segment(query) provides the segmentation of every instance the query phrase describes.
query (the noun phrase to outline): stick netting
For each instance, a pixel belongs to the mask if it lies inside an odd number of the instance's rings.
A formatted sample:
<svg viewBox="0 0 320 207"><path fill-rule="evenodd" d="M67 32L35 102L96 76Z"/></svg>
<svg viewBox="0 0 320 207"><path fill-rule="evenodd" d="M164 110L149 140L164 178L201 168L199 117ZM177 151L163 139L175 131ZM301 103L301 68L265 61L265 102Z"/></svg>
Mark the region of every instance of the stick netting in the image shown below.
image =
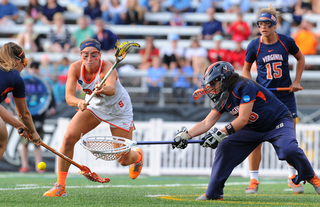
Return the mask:
<svg viewBox="0 0 320 207"><path fill-rule="evenodd" d="M102 138L97 137L93 138L84 138L81 144L87 149L95 156L98 157L95 159L102 159L108 161L116 160L120 159L123 155L127 154L130 149L130 146L129 146L123 141L116 138L112 139Z"/></svg>

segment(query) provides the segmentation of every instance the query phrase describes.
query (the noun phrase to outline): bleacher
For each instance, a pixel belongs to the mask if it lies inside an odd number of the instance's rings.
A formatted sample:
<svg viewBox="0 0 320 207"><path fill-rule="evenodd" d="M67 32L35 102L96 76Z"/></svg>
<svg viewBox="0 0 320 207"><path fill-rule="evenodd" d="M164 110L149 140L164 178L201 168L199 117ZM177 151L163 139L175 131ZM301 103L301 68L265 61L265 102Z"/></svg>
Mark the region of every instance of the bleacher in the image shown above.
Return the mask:
<svg viewBox="0 0 320 207"><path fill-rule="evenodd" d="M191 22L191 25L180 27L174 27L166 25L155 25L159 22L166 22L170 20L172 13L164 11L164 12L155 13L147 12L144 19L151 24L145 25L114 25L106 24L106 28L109 29L120 37L120 42L127 41L126 35L134 35L139 36L139 39L130 39L138 42L143 48L145 45L145 41L143 38L148 35L155 36L154 45L160 49L169 45L170 43L167 39L167 35L171 33L178 33L182 38L178 41L179 46L186 48L190 46L190 36L198 36L201 32L201 24L209 19L206 13L184 13L183 16L187 22ZM311 100L315 96L319 99L320 93L315 84L320 80L320 75L319 71L304 71L302 81L308 86L302 91L297 94L298 100L298 104L312 104L319 103ZM132 73L122 74L122 78L128 77L125 79L140 78L139 84L134 86L129 84L126 87L130 93L137 94L137 99L133 98L133 101L141 101L141 96L144 96L147 91L145 79L147 73L138 71ZM251 13L244 14L243 18L251 27L255 26L256 18L256 13L259 9L268 7L270 3L274 3L276 1L250 1ZM0 29L0 47L5 43L9 41L15 41L14 35L25 29L23 24L19 24L14 27ZM161 92L162 99L158 105L173 102L172 89L169 80ZM137 50L133 50L121 63L120 66L127 64L136 66L141 62L141 58ZM71 61L79 60L79 55L71 53L49 53L50 60L54 62L61 60L63 56L66 57ZM65 18L69 23L67 25L71 33L77 29L76 21L80 15L71 13L67 11L65 13ZM320 33L320 14L303 15L303 19L307 19L315 25L314 30ZM220 12L215 14L215 19L225 22L231 22L236 20L236 14L227 14ZM314 56L306 56L306 64L320 66L320 59L318 54ZM39 34L47 34L50 28L49 26L41 25L34 25L34 31ZM220 46L227 49L232 49L236 46L233 41L225 39ZM209 40L201 40L200 45L208 49L215 47L214 42ZM36 53L27 53L27 57L39 61L44 52L38 52ZM10 2L20 7L27 7L28 1L21 0L11 0ZM102 58L113 61L114 58L112 54L103 54ZM68 5L68 0L57 0L62 7ZM289 14L284 14L284 18L291 22L293 17ZM222 8L223 1L219 0L217 3L217 8ZM294 66L295 59L290 56L289 63ZM195 9L199 1L192 0L192 5ZM243 41L242 46L244 49L250 41ZM295 67L293 67L292 78L295 76ZM44 4L46 0L39 0L39 4ZM168 80L172 78L169 73ZM163 2L165 7L166 1ZM188 102L188 97L185 101Z"/></svg>

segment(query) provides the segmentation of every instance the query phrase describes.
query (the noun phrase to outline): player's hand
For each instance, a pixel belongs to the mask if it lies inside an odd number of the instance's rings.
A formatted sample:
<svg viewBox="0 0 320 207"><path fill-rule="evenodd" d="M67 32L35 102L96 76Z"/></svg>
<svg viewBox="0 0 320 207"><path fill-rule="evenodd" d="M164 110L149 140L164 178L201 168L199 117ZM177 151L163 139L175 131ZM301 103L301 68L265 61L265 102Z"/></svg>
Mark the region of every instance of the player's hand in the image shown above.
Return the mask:
<svg viewBox="0 0 320 207"><path fill-rule="evenodd" d="M172 145L172 149L178 148L183 149L185 149L186 148L188 144L189 136L187 132L188 131L186 127L183 126L180 130L179 129L173 140L175 142Z"/></svg>
<svg viewBox="0 0 320 207"><path fill-rule="evenodd" d="M82 111L84 111L87 107L86 101L84 100L82 100L78 102L78 108Z"/></svg>
<svg viewBox="0 0 320 207"><path fill-rule="evenodd" d="M38 133L37 132L31 133L29 129L27 127L23 126L17 129L20 136L22 136L27 139L34 143L37 147L38 146L42 143L42 141Z"/></svg>
<svg viewBox="0 0 320 207"><path fill-rule="evenodd" d="M201 139L205 141L199 145L206 147L211 147L212 149L216 149L218 145L218 144L222 142L222 140L226 139L228 136L223 132L218 129L219 128L214 127L214 129L210 132L203 138Z"/></svg>

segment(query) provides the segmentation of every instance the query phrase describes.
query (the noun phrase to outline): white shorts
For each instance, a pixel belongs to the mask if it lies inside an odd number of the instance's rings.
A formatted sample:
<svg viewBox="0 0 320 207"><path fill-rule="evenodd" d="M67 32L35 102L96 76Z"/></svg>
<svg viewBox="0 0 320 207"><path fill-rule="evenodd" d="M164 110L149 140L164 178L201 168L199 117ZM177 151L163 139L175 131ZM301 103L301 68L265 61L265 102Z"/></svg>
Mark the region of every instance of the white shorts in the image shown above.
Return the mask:
<svg viewBox="0 0 320 207"><path fill-rule="evenodd" d="M133 121L133 117L132 113L124 114L121 115L123 116L117 116L109 114L106 114L100 111L89 106L88 105L87 110L89 110L101 123L102 121L107 123L110 124L110 127L123 129L124 130L129 132L131 129L131 128L135 129L134 123Z"/></svg>

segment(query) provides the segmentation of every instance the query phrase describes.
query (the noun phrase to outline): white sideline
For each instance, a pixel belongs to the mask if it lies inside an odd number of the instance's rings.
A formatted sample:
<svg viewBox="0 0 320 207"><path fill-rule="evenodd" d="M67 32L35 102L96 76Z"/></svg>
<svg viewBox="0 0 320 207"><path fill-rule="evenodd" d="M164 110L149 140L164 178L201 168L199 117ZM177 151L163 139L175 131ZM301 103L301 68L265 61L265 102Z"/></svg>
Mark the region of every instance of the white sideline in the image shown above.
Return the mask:
<svg viewBox="0 0 320 207"><path fill-rule="evenodd" d="M75 186L71 186L67 185L68 189L73 188L73 189L84 188L145 188L164 187L206 187L207 185L208 184L204 184L198 183L200 184L174 184L154 185L108 185L110 184L102 185L93 185ZM18 185L20 186L16 188L0 188L0 191L15 190L20 190L39 189L45 189L53 187L51 186L40 186L33 184L26 184L22 185ZM236 185L246 185L249 183L247 182L232 182L224 184L229 186ZM259 182L262 184L284 184L287 182L279 182L273 181L275 182Z"/></svg>

